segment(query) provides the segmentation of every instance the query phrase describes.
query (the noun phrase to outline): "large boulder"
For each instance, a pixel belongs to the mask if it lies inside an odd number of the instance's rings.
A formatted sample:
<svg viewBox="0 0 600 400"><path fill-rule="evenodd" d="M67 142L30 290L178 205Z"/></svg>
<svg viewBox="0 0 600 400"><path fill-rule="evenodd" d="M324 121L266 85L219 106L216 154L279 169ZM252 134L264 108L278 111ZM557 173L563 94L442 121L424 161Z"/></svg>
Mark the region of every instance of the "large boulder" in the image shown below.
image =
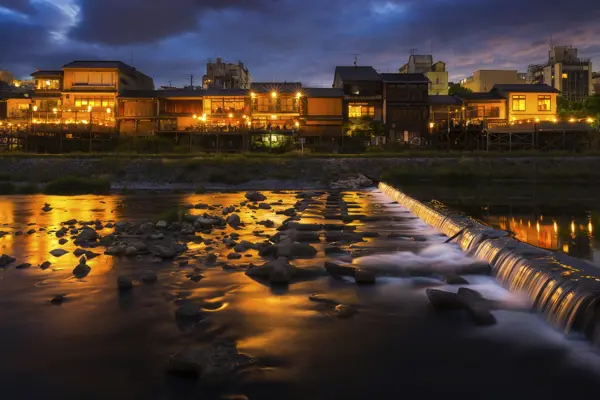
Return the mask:
<svg viewBox="0 0 600 400"><path fill-rule="evenodd" d="M292 242L291 240L283 240L274 247L276 247L275 252L276 257L299 258L312 258L317 254L317 250L309 244L303 243Z"/></svg>
<svg viewBox="0 0 600 400"><path fill-rule="evenodd" d="M78 278L84 278L90 273L91 269L86 263L86 259L83 255L80 260L79 264L74 268L72 272L75 277Z"/></svg>
<svg viewBox="0 0 600 400"><path fill-rule="evenodd" d="M343 266L335 263L329 262L325 262L325 269L328 273L334 277L339 278L345 276L351 277L355 277L357 270L356 268L348 266Z"/></svg>
<svg viewBox="0 0 600 400"><path fill-rule="evenodd" d="M227 219L227 224L234 228L236 228L240 225L241 221L240 217L236 214L231 214Z"/></svg>
<svg viewBox="0 0 600 400"><path fill-rule="evenodd" d="M175 257L177 253L176 254L176 250L172 247L164 246L159 245L154 247L154 254L159 257L163 259L171 259Z"/></svg>
<svg viewBox="0 0 600 400"><path fill-rule="evenodd" d="M254 202L264 201L268 198L261 193L256 191L250 191L246 193L245 196L248 200Z"/></svg>
<svg viewBox="0 0 600 400"><path fill-rule="evenodd" d="M459 310L465 308L465 304L462 298L457 294L436 289L427 289L426 292L430 302L436 310L444 311L451 310Z"/></svg>
<svg viewBox="0 0 600 400"><path fill-rule="evenodd" d="M247 270L246 275L255 278L268 281L269 283L277 285L286 285L290 283L292 279L297 273L297 268L290 265L287 258L283 257L280 257L275 260L269 262L261 266L250 268Z"/></svg>
<svg viewBox="0 0 600 400"><path fill-rule="evenodd" d="M50 254L55 257L60 257L68 253L69 252L63 249L55 249L51 251L50 250Z"/></svg>

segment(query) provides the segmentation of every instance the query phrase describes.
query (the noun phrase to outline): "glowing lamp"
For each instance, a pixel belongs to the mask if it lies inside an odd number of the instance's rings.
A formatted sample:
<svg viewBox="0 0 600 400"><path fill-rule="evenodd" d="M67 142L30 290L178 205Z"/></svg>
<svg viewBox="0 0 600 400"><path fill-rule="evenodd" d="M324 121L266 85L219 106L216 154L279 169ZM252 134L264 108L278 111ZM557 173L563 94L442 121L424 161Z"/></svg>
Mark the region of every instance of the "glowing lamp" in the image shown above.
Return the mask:
<svg viewBox="0 0 600 400"><path fill-rule="evenodd" d="M571 123L575 122L575 119L574 118L570 118L569 121Z"/></svg>
<svg viewBox="0 0 600 400"><path fill-rule="evenodd" d="M429 125L430 128L434 128L434 123L432 122L430 122Z"/></svg>
<svg viewBox="0 0 600 400"><path fill-rule="evenodd" d="M92 106L91 105L87 107L87 111L90 112L92 111Z"/></svg>
<svg viewBox="0 0 600 400"><path fill-rule="evenodd" d="M106 111L107 114L111 114L111 111L113 111L109 108L107 108Z"/></svg>
<svg viewBox="0 0 600 400"><path fill-rule="evenodd" d="M229 113L228 117L231 118L233 117L233 114L231 113Z"/></svg>
<svg viewBox="0 0 600 400"><path fill-rule="evenodd" d="M35 104L33 107L33 111L35 112L39 109L38 108Z"/></svg>
<svg viewBox="0 0 600 400"><path fill-rule="evenodd" d="M300 125L300 123L299 122L295 122L295 126L298 128Z"/></svg>
<svg viewBox="0 0 600 400"><path fill-rule="evenodd" d="M274 90L271 94L271 97L276 98L277 96L277 94Z"/></svg>
<svg viewBox="0 0 600 400"><path fill-rule="evenodd" d="M277 119L277 116L275 115L271 115L271 119Z"/></svg>
<svg viewBox="0 0 600 400"><path fill-rule="evenodd" d="M594 120L590 117L591 118L587 118L587 122L590 123L590 124L594 122Z"/></svg>

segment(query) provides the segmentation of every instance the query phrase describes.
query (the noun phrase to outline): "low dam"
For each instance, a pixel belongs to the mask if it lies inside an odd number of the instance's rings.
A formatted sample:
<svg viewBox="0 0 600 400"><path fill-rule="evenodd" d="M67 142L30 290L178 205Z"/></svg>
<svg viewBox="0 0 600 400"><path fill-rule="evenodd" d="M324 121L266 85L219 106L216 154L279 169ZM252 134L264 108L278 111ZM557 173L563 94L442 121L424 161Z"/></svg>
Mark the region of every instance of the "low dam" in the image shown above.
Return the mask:
<svg viewBox="0 0 600 400"><path fill-rule="evenodd" d="M536 310L544 314L550 324L567 332L572 330L584 333L588 339L594 341L600 332L597 326L600 319L600 273L593 265L562 253L541 249L514 239L509 233L488 227L466 216L450 212L440 207L425 205L399 190L385 183L380 183L379 188L386 195L408 209L428 224L450 237L455 236L460 247L466 253L489 263L499 283L509 290L526 293Z"/></svg>

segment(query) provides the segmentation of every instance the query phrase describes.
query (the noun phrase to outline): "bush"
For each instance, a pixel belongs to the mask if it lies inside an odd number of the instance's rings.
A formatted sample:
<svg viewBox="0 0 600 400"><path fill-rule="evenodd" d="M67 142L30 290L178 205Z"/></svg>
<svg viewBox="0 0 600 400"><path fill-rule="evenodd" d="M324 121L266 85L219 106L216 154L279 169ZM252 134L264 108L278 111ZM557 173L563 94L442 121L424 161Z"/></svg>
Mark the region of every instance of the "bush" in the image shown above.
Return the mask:
<svg viewBox="0 0 600 400"><path fill-rule="evenodd" d="M110 181L104 179L73 177L64 177L52 181L47 184L44 189L44 194L59 195L88 194L108 194L110 191Z"/></svg>
<svg viewBox="0 0 600 400"><path fill-rule="evenodd" d="M40 193L40 189L39 185L32 183L27 183L29 184L22 185L17 187L16 190L18 194L35 194Z"/></svg>
<svg viewBox="0 0 600 400"><path fill-rule="evenodd" d="M0 182L0 195L5 195L14 194L15 192L15 186L13 183L9 182Z"/></svg>

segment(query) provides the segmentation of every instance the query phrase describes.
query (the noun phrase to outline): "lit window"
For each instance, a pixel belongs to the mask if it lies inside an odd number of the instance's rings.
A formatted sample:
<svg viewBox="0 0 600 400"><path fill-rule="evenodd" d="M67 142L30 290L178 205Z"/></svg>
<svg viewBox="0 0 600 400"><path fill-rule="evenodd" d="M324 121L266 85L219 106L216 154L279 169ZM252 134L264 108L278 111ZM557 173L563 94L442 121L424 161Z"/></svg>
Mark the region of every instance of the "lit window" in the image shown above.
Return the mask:
<svg viewBox="0 0 600 400"><path fill-rule="evenodd" d="M512 96L512 110L515 111L525 111L526 109L526 96L524 95L516 95Z"/></svg>
<svg viewBox="0 0 600 400"><path fill-rule="evenodd" d="M562 77L563 79L567 79L568 78L568 74L566 73L562 73Z"/></svg>
<svg viewBox="0 0 600 400"><path fill-rule="evenodd" d="M551 109L551 96L544 95L546 96L538 96L538 111L550 111Z"/></svg>
<svg viewBox="0 0 600 400"><path fill-rule="evenodd" d="M350 104L348 108L348 114L349 118L353 118L370 117L374 116L374 106L363 105L359 104Z"/></svg>

